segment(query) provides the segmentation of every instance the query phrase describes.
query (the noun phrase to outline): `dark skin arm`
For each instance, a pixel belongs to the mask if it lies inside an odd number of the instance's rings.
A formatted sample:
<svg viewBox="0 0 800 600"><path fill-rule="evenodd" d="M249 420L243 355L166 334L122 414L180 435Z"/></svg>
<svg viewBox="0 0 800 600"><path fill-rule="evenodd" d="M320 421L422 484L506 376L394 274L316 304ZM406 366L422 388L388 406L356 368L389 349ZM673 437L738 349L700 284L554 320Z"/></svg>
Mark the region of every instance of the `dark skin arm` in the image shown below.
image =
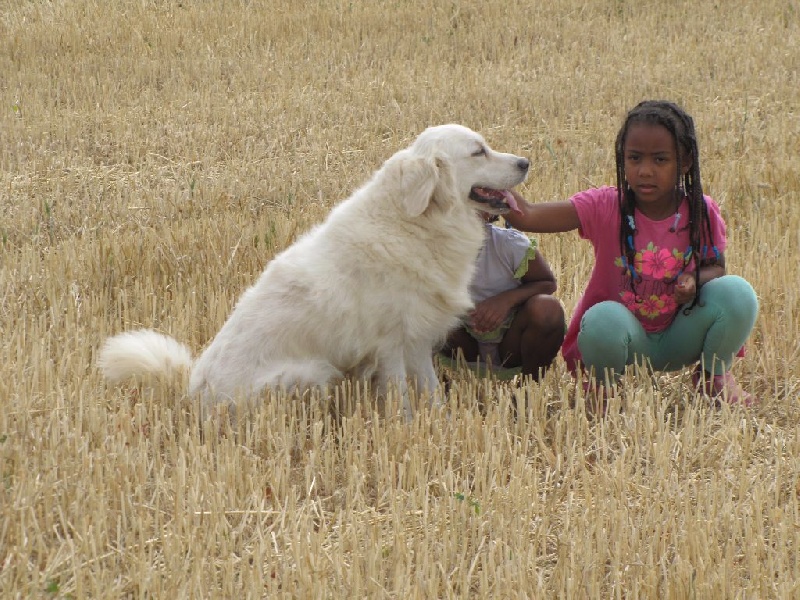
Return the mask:
<svg viewBox="0 0 800 600"><path fill-rule="evenodd" d="M537 249L535 258L528 263L528 269L521 279L522 284L517 288L504 292L478 303L469 316L471 327L480 332L491 331L500 326L513 308L526 302L530 297L541 294L553 294L556 290L557 286L555 278L549 265Z"/></svg>
<svg viewBox="0 0 800 600"><path fill-rule="evenodd" d="M527 202L517 191L511 190L519 206L519 214L513 211L504 215L504 219L517 229L523 231L539 233L554 233L571 231L579 228L580 224L577 212L570 201L547 202L534 204Z"/></svg>
<svg viewBox="0 0 800 600"><path fill-rule="evenodd" d="M690 302L694 299L696 291L695 273L683 273L677 278L674 296L677 303L680 305ZM722 276L726 274L725 259L724 254L721 253L718 260L713 264L701 266L699 270L699 281L701 286L711 280Z"/></svg>

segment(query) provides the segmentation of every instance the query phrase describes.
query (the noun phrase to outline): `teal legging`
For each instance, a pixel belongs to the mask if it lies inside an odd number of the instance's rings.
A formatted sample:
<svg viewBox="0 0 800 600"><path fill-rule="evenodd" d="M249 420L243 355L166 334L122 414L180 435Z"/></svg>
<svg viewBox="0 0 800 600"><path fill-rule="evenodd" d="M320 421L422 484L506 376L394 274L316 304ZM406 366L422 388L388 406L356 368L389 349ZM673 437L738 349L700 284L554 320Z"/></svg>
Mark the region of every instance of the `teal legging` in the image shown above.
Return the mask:
<svg viewBox="0 0 800 600"><path fill-rule="evenodd" d="M578 341L584 367L602 381L606 374L612 379L622 375L626 366L646 359L655 371L672 371L700 361L706 370L720 375L731 367L734 357L750 335L758 312L758 301L754 290L747 281L738 276L726 275L708 282L701 289L698 304L686 315L681 308L672 324L664 332L648 333L632 313L623 304L613 301L604 301L589 308L582 318Z"/></svg>

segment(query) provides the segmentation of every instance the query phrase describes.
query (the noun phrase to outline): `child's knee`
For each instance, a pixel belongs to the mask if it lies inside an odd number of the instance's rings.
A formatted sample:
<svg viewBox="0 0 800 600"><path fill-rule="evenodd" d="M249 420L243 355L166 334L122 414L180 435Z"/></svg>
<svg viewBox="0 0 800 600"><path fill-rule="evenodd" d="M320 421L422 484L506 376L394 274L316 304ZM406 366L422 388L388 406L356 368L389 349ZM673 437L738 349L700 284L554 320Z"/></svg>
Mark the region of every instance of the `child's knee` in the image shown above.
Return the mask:
<svg viewBox="0 0 800 600"><path fill-rule="evenodd" d="M629 330L631 321L636 319L625 306L617 302L611 301L604 301L593 306L586 311L581 319L580 332L581 337L585 339L590 338L599 343L605 343L618 344L620 336L625 336Z"/></svg>
<svg viewBox="0 0 800 600"><path fill-rule="evenodd" d="M558 299L551 295L541 294L532 297L527 300L523 308L526 314L528 323L537 329L544 332L557 331L564 332L565 322L565 315L563 307Z"/></svg>
<svg viewBox="0 0 800 600"><path fill-rule="evenodd" d="M631 356L630 348L634 338L641 327L636 318L624 305L613 301L604 301L593 306L583 315L577 341L586 368L595 368L599 374L605 373L606 369L611 373L621 373Z"/></svg>
<svg viewBox="0 0 800 600"><path fill-rule="evenodd" d="M755 291L747 280L735 275L727 275L711 280L703 286L701 299L706 303L715 304L723 309L725 313L736 319L755 321L758 311L758 301Z"/></svg>

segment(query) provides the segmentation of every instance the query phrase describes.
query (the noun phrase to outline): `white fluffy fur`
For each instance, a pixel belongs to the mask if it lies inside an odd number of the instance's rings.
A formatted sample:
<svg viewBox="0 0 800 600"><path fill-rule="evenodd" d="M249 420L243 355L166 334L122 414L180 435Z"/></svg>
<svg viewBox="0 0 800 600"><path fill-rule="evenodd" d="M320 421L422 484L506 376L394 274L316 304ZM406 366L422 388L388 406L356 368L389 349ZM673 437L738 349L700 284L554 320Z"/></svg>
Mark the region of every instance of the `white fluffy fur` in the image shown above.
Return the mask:
<svg viewBox="0 0 800 600"><path fill-rule="evenodd" d="M141 330L120 334L107 340L102 352L100 364L106 377L112 381L118 381L134 376L146 376L153 375L170 377L177 372L192 368L193 360L190 350L184 345L174 339L151 330Z"/></svg>
<svg viewBox="0 0 800 600"><path fill-rule="evenodd" d="M253 287L244 292L224 326L194 364L189 349L171 338L148 330L124 333L106 340L98 361L108 380L118 381L137 374L165 375L177 368L191 368L190 393L201 395L206 402L228 401L237 395L252 395L267 387L310 389L346 377L371 379L382 393L392 381L404 391L408 379L432 393L438 384L432 361L433 350L471 307L468 287L483 238L483 225L475 211L492 209L468 199L472 186L507 189L522 183L527 173L527 161L517 156L492 151L478 134L465 127L451 124L426 129L410 146L391 157L364 186L332 210L328 218L272 260Z"/></svg>

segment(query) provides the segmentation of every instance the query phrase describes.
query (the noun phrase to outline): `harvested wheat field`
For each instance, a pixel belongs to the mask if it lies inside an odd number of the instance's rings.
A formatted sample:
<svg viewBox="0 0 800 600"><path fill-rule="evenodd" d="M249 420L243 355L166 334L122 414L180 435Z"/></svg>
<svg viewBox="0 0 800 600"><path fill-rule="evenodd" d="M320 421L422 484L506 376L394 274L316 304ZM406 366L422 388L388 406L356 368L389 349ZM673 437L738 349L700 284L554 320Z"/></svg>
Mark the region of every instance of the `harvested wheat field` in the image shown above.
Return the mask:
<svg viewBox="0 0 800 600"><path fill-rule="evenodd" d="M800 4L795 0L684 2L610 0L507 3L496 0L367 2L19 0L0 7L0 597L22 598L800 598L800 260ZM705 190L721 203L729 233L728 270L751 281L762 303L758 323L734 374L761 402L756 408L712 407L690 387L690 371L666 375L628 374L604 419L587 418L582 397L560 359L540 384L479 379L468 372L449 372L448 417L420 409L411 423L377 413L372 395L355 381L338 387L333 398L269 396L229 428L203 420L181 382L160 387L106 385L95 362L105 336L141 326L167 332L199 352L218 330L238 297L270 260L428 125L457 121L481 132L493 147L532 158L532 174L520 190L531 200L563 199L589 186L614 183L613 139L627 109L644 98L668 98L682 104L697 120ZM591 269L591 246L573 233L537 237L560 282L559 295L570 315Z"/></svg>

